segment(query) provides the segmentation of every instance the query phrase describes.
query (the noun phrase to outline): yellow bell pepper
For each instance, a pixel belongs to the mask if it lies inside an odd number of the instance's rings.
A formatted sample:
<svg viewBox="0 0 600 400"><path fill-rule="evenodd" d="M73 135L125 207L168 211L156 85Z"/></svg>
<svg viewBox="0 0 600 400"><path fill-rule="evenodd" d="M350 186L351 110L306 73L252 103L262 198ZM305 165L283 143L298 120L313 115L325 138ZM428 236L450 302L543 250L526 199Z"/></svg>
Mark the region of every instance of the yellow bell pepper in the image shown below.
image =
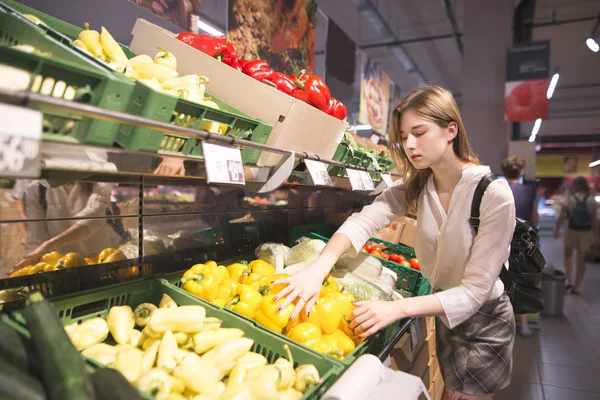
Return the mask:
<svg viewBox="0 0 600 400"><path fill-rule="evenodd" d="M178 345L174 335L170 330L167 330L161 340L158 350L156 365L158 368L162 368L168 371L172 371L177 365L177 361Z"/></svg>
<svg viewBox="0 0 600 400"><path fill-rule="evenodd" d="M292 303L280 311L277 310L285 300L284 298L273 301L274 294L270 293L263 297L259 310L256 313L254 319L260 324L278 333L282 333L283 329L288 325L290 317L295 307Z"/></svg>
<svg viewBox="0 0 600 400"><path fill-rule="evenodd" d="M155 339L149 338L143 343L146 344L149 340L153 340L152 344L148 347L143 346L142 348L144 351L142 361L142 372L146 372L153 368L156 362L157 357L158 353L161 343L161 339Z"/></svg>
<svg viewBox="0 0 600 400"><path fill-rule="evenodd" d="M261 304L262 296L256 289L244 284L240 284L237 288L235 296L226 304L226 308L230 309L251 319L254 319L255 314Z"/></svg>
<svg viewBox="0 0 600 400"><path fill-rule="evenodd" d="M78 253L71 252L62 257L56 264L58 269L61 269L77 267L86 266L87 264L83 258Z"/></svg>
<svg viewBox="0 0 600 400"><path fill-rule="evenodd" d="M103 342L107 337L109 332L109 328L107 323L102 317L98 317L87 320L80 324L75 326L73 333L70 335L71 341L78 351L82 351L95 344Z"/></svg>
<svg viewBox="0 0 600 400"><path fill-rule="evenodd" d="M117 348L113 346L109 345L105 343L98 343L93 345L82 351L82 353L85 357L90 358L106 366L111 366L115 363L116 359Z"/></svg>
<svg viewBox="0 0 600 400"><path fill-rule="evenodd" d="M49 264L44 262L40 262L28 268L27 275L32 275L38 273L45 272L47 268L49 271L52 267L53 266Z"/></svg>
<svg viewBox="0 0 600 400"><path fill-rule="evenodd" d="M136 381L135 386L142 392L149 395L158 400L166 399L171 391L171 379L169 374L164 370L160 368L155 368L142 373Z"/></svg>
<svg viewBox="0 0 600 400"><path fill-rule="evenodd" d="M159 308L177 308L178 306L174 300L168 295L167 294L163 294L161 300L159 304Z"/></svg>
<svg viewBox="0 0 600 400"><path fill-rule="evenodd" d="M231 278L237 281L237 282L241 282L242 279L245 274L249 275L250 271L247 264L241 263L235 263L226 267L229 273L230 278Z"/></svg>
<svg viewBox="0 0 600 400"><path fill-rule="evenodd" d="M291 339L301 344L306 345L311 342L317 340L321 340L322 336L321 330L317 326L310 322L302 322L297 325L287 332L287 336Z"/></svg>
<svg viewBox="0 0 600 400"><path fill-rule="evenodd" d="M106 248L99 254L98 259L98 263L107 263L119 261L126 260L127 258L123 252L121 250L112 248Z"/></svg>
<svg viewBox="0 0 600 400"><path fill-rule="evenodd" d="M95 30L89 30L89 24L86 22L84 25L84 30L79 33L78 39L82 41L85 45L88 51L93 55L101 60L105 60L104 53L101 42L101 37L100 33Z"/></svg>
<svg viewBox="0 0 600 400"><path fill-rule="evenodd" d="M23 276L27 275L29 270L32 266L26 266L24 267L19 269L15 271L9 275L10 278Z"/></svg>
<svg viewBox="0 0 600 400"><path fill-rule="evenodd" d="M320 377L319 373L317 369L314 365L310 364L304 364L299 366L295 370L296 374L294 384L294 389L302 393L306 392L308 390L313 386L320 382Z"/></svg>
<svg viewBox="0 0 600 400"><path fill-rule="evenodd" d="M134 383L142 373L143 357L144 353L140 350L131 346L125 346L118 350L115 363L114 368L121 372L128 381Z"/></svg>
<svg viewBox="0 0 600 400"><path fill-rule="evenodd" d="M218 305L221 307L225 307L226 303L230 300L236 295L236 291L239 285L237 281L229 277L228 277L223 280L219 286L216 298L212 303Z"/></svg>
<svg viewBox="0 0 600 400"><path fill-rule="evenodd" d="M217 297L218 289L218 280L216 274L216 266L211 265L207 264L197 264L185 272L181 280L184 289L189 292L211 302Z"/></svg>
<svg viewBox="0 0 600 400"><path fill-rule="evenodd" d="M273 365L268 366L252 369L250 372L254 373L255 371L262 370L258 373L251 377L247 376L243 383L240 385L229 386L218 400L280 400L280 393L278 388L282 373Z"/></svg>
<svg viewBox="0 0 600 400"><path fill-rule="evenodd" d="M57 271L58 269L57 265L56 264L52 265L53 264L47 264L45 268L44 267L44 272L48 272Z"/></svg>
<svg viewBox="0 0 600 400"><path fill-rule="evenodd" d="M62 258L62 254L56 251L53 252L44 254L41 259L41 261L47 263L47 264L56 265L61 258Z"/></svg>
<svg viewBox="0 0 600 400"><path fill-rule="evenodd" d="M270 286L269 293L270 293L275 295L282 291L287 285L288 284L278 284L274 285L269 282L269 288ZM274 281L287 278L290 276L289 274L281 273L270 277L270 281Z"/></svg>
<svg viewBox="0 0 600 400"><path fill-rule="evenodd" d="M229 272L225 266L219 265L216 268L216 273L217 279L219 286L226 279L230 278Z"/></svg>
<svg viewBox="0 0 600 400"><path fill-rule="evenodd" d="M275 270L273 266L265 261L258 259L260 260L255 260L249 263L248 267L252 273L258 274L258 275L267 277L275 275Z"/></svg>
<svg viewBox="0 0 600 400"><path fill-rule="evenodd" d="M329 335L324 335L322 340L331 345L334 350L340 350L346 355L353 351L355 349L355 345L353 341L345 334L341 330L336 330L333 334Z"/></svg>
<svg viewBox="0 0 600 400"><path fill-rule="evenodd" d="M306 344L306 346L320 353L329 355L339 359L343 359L344 355L343 351L334 347L331 340L326 340L323 337L322 339L311 341Z"/></svg>
<svg viewBox="0 0 600 400"><path fill-rule="evenodd" d="M128 59L123 50L108 31L103 27L101 27L101 31L100 38L102 47L104 51L112 61L125 65L127 64Z"/></svg>
<svg viewBox="0 0 600 400"><path fill-rule="evenodd" d="M304 313L301 313L301 319L306 322L311 322L320 328L324 334L332 334L340 326L344 313L348 306L348 300L341 297L339 294L335 293L328 296L319 298L313 307L312 307L308 316Z"/></svg>
<svg viewBox="0 0 600 400"><path fill-rule="evenodd" d="M289 389L293 387L295 380L295 376L294 363L293 356L289 347L287 344L284 344L283 348L286 354L287 358L283 357L278 358L273 365L278 368L281 373L281 378L279 383L278 388L281 391Z"/></svg>
<svg viewBox="0 0 600 400"><path fill-rule="evenodd" d="M339 293L340 290L339 285L331 275L328 275L324 281L323 280L322 287L320 293L320 297L325 297L329 295L330 294L335 294Z"/></svg>
<svg viewBox="0 0 600 400"><path fill-rule="evenodd" d="M87 265L94 265L95 263L91 258L85 257L84 260L86 261Z"/></svg>

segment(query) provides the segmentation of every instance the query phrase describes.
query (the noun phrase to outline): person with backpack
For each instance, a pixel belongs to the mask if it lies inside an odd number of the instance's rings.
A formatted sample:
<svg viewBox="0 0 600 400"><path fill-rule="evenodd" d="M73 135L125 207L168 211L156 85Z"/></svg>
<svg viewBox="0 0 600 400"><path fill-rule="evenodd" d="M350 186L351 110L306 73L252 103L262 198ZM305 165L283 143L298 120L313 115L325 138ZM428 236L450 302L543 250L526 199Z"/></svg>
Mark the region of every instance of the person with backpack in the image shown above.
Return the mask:
<svg viewBox="0 0 600 400"><path fill-rule="evenodd" d="M514 197L517 217L529 222L533 227L537 226L539 216L537 210L537 195L535 186L523 184L521 181L523 177L526 165L525 158L518 156L510 156L502 162L501 167L502 172L509 185ZM527 314L520 314L520 331L522 336L526 337L530 336L534 333L529 326Z"/></svg>
<svg viewBox="0 0 600 400"><path fill-rule="evenodd" d="M351 325L356 335L364 338L403 318L436 316L436 347L445 388L443 399L489 399L510 383L515 327L513 307L500 275L511 253L511 243L516 224L514 198L506 180L496 180L487 166L480 165L469 144L460 112L452 94L439 86L429 86L411 91L392 111L389 139L391 152L404 167L404 178L395 182L359 213L353 214L332 237L318 259L308 268L294 276L274 282L288 285L275 297L285 299L278 308L282 309L291 304L296 304L290 319L295 320L300 312L309 313L317 301L322 282L342 254L356 255L369 238L393 220L408 213L416 213L418 222L415 237L415 249L423 274L433 286L434 294L391 301L363 301L355 303ZM523 254L528 253L525 245Z"/></svg>
<svg viewBox="0 0 600 400"><path fill-rule="evenodd" d="M592 246L597 225L597 216L596 209L597 205L587 180L582 176L577 176L572 182L567 193L566 197L561 205L559 215L554 232L554 238L558 240L563 223L568 222L564 237L564 260L566 273L567 277L565 290L569 293L579 295L586 268L585 258ZM573 261L572 261L574 250L577 250L576 263L576 272L575 279L573 279Z"/></svg>

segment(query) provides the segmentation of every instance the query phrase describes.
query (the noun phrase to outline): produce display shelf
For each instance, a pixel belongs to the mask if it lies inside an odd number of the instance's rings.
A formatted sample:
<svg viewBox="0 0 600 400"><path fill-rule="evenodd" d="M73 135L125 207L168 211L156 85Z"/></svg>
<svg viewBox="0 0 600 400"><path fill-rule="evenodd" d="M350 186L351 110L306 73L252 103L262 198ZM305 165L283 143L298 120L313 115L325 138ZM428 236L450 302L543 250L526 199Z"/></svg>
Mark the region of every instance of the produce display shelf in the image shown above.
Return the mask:
<svg viewBox="0 0 600 400"><path fill-rule="evenodd" d="M134 89L135 84L125 77L111 70L108 66L104 67L92 62L49 34L46 27L37 25L19 14L5 7L0 2L0 64L22 70L30 75L30 81L27 90L31 92L92 105L111 111L125 111ZM43 135L44 139L106 145L112 145L119 129L118 123L88 118L74 117L66 112L59 112L47 107L42 109L44 113L44 124ZM8 47L15 45L28 45L36 49L31 53Z"/></svg>
<svg viewBox="0 0 600 400"><path fill-rule="evenodd" d="M306 348L282 336L276 335L269 331L260 328L254 323L227 312L211 304L169 284L167 281L148 278L139 280L135 282L116 285L100 289L82 292L74 296L56 298L52 301L58 312L58 316L64 324L79 323L88 319L106 316L110 308L114 306L129 305L133 308L142 303L149 302L155 304L159 303L163 294L167 294L179 305L202 305L206 310L206 316L221 319L223 327L238 328L244 331L244 336L254 340L254 344L251 351L263 354L271 364L280 357L286 357L282 347L285 343L290 347L294 360L295 367L302 364L314 364L321 377L321 383L313 387L303 395L302 400L319 399L342 373L345 367L340 363ZM11 315L17 321L25 326L25 321L21 313L17 311ZM90 362L97 367L96 363Z"/></svg>
<svg viewBox="0 0 600 400"><path fill-rule="evenodd" d="M266 143L272 130L271 126L246 114L213 96L208 95L219 106L219 110L156 91L140 82L133 82L121 74L122 78L135 87L124 111L130 114L196 129L206 129L213 125L215 133L220 128L220 134L243 139L262 144ZM172 154L179 154L192 157L202 158L201 140L166 132L128 125L121 125L113 139L115 143L127 149ZM78 54L82 59L88 59L90 63L111 69L107 64L71 44L83 29L60 20L10 0L3 0L7 6L21 13L34 15L48 25L44 27L52 37L61 42L73 52ZM256 164L261 154L260 150L253 148L242 148L242 162L249 164ZM128 47L120 45L129 59L136 56ZM114 143L101 143L111 145Z"/></svg>

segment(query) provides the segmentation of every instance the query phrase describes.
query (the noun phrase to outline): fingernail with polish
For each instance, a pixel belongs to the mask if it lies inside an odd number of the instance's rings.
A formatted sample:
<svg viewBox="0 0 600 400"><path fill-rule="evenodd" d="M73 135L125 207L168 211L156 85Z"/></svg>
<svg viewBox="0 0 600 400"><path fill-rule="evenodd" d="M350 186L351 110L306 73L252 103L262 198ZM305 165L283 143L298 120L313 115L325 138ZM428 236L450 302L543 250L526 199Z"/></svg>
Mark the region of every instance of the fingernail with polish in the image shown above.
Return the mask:
<svg viewBox="0 0 600 400"><path fill-rule="evenodd" d="M292 321L295 319L295 316L291 316L289 320Z"/></svg>
<svg viewBox="0 0 600 400"><path fill-rule="evenodd" d="M277 308L276 312L277 310L277 312L281 312L282 309L281 308Z"/></svg>
<svg viewBox="0 0 600 400"><path fill-rule="evenodd" d="M273 299L275 301L279 300L278 299L278 297L274 296Z"/></svg>

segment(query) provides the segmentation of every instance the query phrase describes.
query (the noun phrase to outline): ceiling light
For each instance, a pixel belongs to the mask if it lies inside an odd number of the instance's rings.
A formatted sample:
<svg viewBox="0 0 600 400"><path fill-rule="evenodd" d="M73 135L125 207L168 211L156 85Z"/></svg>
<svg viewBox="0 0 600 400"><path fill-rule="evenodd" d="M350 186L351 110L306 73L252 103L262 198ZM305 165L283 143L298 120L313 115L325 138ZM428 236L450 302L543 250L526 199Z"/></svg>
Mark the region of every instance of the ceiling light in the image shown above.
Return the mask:
<svg viewBox="0 0 600 400"><path fill-rule="evenodd" d="M370 125L356 125L354 129L358 131L361 130L371 130L372 128L372 126Z"/></svg>
<svg viewBox="0 0 600 400"><path fill-rule="evenodd" d="M549 86L547 92L547 98L549 99L552 97L558 82L559 78L559 74L558 72L554 74L552 78Z"/></svg>
<svg viewBox="0 0 600 400"><path fill-rule="evenodd" d="M591 51L596 52L600 51L600 45L594 39L590 37L591 38L587 38L586 43L588 47Z"/></svg>
<svg viewBox="0 0 600 400"><path fill-rule="evenodd" d="M600 50L600 44L599 46L600 38L600 12L598 15L590 36L586 39L586 44L591 51L595 52L599 52Z"/></svg>
<svg viewBox="0 0 600 400"><path fill-rule="evenodd" d="M599 159L595 161L594 161L589 164L589 167L592 168L600 165L600 159Z"/></svg>
<svg viewBox="0 0 600 400"><path fill-rule="evenodd" d="M199 20L198 23L198 28L208 33L213 36L222 36L225 34L224 33L203 21Z"/></svg>
<svg viewBox="0 0 600 400"><path fill-rule="evenodd" d="M529 138L529 142L533 143L535 140L541 126L542 120L541 118L537 118L535 122L530 136Z"/></svg>

